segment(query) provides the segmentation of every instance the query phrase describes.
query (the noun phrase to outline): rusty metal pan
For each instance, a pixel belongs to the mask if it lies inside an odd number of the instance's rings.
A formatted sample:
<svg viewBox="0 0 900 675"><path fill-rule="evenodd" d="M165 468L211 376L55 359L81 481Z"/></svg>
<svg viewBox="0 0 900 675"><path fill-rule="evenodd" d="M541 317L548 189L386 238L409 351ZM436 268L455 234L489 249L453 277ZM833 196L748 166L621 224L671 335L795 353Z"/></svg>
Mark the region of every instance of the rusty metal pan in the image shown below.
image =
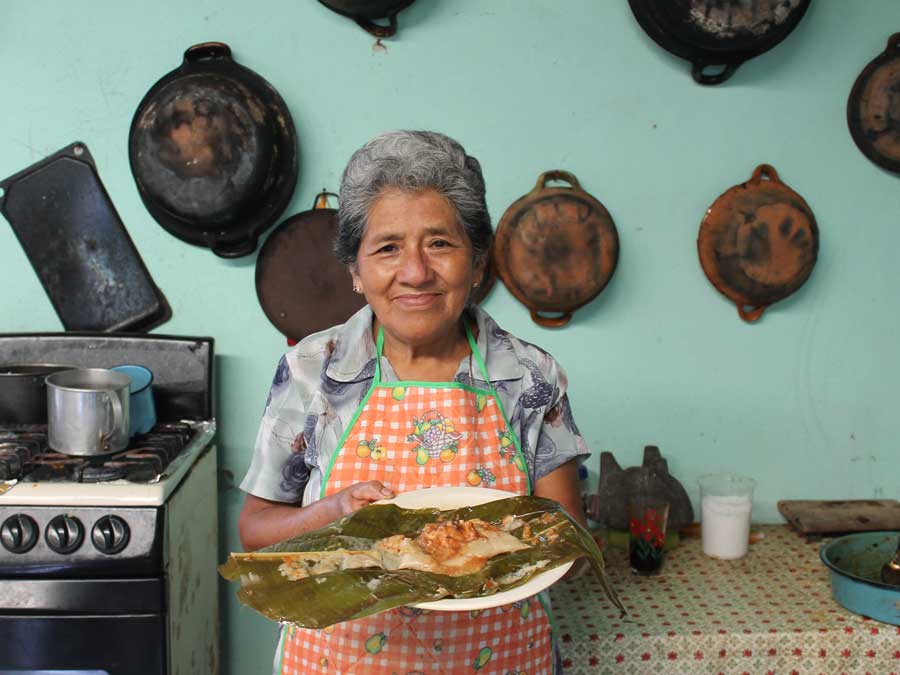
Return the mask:
<svg viewBox="0 0 900 675"><path fill-rule="evenodd" d="M819 244L819 231L814 215L805 200L781 181L775 169L769 164L758 165L750 180L727 190L711 205L701 223L697 242L700 261L705 274L713 285L736 305L740 317L748 323L758 320L766 308L798 290L810 276L817 259Z"/></svg>
<svg viewBox="0 0 900 675"><path fill-rule="evenodd" d="M291 216L277 226L262 245L256 262L255 279L257 295L263 311L274 326L293 343L311 334L342 323L365 305L365 297L352 291L352 282L348 269L332 254L332 244L337 225L335 209L328 208L327 193L322 192L317 198L312 209Z"/></svg>
<svg viewBox="0 0 900 675"><path fill-rule="evenodd" d="M129 139L129 162L141 198L153 218L171 234L191 244L209 247L218 256L229 258L250 255L256 248L259 235L273 225L289 203L298 177L298 155L296 134L290 112L278 92L258 74L235 61L227 44L212 42L192 46L185 52L182 64L155 83L140 102L132 121Z"/></svg>
<svg viewBox="0 0 900 675"><path fill-rule="evenodd" d="M889 37L885 50L866 66L855 82L847 102L847 123L854 141L865 156L880 167L900 174L900 33L895 33Z"/></svg>
<svg viewBox="0 0 900 675"><path fill-rule="evenodd" d="M807 11L811 0L629 0L633 14L644 31L659 45L671 53L692 62L692 78L701 85L716 85L728 80L742 63L763 53L777 45L791 33Z"/></svg>
<svg viewBox="0 0 900 675"><path fill-rule="evenodd" d="M88 148L84 143L76 142L16 174L0 182L0 210L9 222L66 331L145 332L167 321L172 315L170 306L152 278L102 183Z"/></svg>
<svg viewBox="0 0 900 675"><path fill-rule="evenodd" d="M591 301L606 287L616 268L619 252L618 233L609 212L599 201L582 189L576 177L569 172L557 170L540 174L534 189L511 205L502 216L496 232L493 258L500 278L514 296L529 309L533 320L544 327L563 327L571 320L574 311ZM566 181L569 187L547 187L549 181Z"/></svg>
<svg viewBox="0 0 900 675"><path fill-rule="evenodd" d="M362 28L377 38L385 38L393 36L397 29L397 21L396 17L399 12L412 4L415 0L318 0L321 4L335 12L353 20ZM378 19L388 19L388 25L374 23Z"/></svg>

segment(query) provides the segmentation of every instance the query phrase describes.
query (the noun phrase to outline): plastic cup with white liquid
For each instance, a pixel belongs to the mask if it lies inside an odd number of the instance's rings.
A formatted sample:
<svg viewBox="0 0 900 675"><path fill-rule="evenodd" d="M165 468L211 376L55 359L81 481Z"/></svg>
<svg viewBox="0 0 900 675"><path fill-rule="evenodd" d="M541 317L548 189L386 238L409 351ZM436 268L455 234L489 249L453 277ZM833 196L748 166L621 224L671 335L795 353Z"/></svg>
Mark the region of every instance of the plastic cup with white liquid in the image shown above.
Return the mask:
<svg viewBox="0 0 900 675"><path fill-rule="evenodd" d="M753 479L729 473L703 475L699 478L701 501L701 529L702 549L705 554L712 557L727 560L740 558L747 554L748 548L751 518L753 489L756 483Z"/></svg>

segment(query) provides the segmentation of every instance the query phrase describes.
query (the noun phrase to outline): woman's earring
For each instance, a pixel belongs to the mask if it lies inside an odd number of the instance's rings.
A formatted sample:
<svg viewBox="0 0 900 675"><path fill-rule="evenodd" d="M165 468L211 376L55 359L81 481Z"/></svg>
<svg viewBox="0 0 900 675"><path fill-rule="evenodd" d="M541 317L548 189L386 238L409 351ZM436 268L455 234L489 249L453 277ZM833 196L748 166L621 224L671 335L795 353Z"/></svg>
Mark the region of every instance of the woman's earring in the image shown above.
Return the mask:
<svg viewBox="0 0 900 675"><path fill-rule="evenodd" d="M359 285L354 284L353 287L353 291L356 293L361 293L361 289Z"/></svg>
<svg viewBox="0 0 900 675"><path fill-rule="evenodd" d="M474 282L472 287L474 288L478 288L481 282L477 281L475 282Z"/></svg>

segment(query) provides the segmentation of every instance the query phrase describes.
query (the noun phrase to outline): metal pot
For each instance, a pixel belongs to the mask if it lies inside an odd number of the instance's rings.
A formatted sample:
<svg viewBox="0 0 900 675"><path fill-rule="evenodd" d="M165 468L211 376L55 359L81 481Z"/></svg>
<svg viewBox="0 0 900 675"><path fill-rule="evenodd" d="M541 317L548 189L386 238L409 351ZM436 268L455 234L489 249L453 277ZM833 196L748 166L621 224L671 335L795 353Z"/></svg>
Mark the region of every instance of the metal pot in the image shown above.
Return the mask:
<svg viewBox="0 0 900 675"><path fill-rule="evenodd" d="M71 368L71 366L42 364L17 364L13 365L0 366L0 424L20 425L43 424L47 423L47 397L45 379L50 374Z"/></svg>
<svg viewBox="0 0 900 675"><path fill-rule="evenodd" d="M101 455L126 449L129 439L131 378L126 374L106 369L74 369L47 376L48 444L52 449L63 454L83 456Z"/></svg>
<svg viewBox="0 0 900 675"><path fill-rule="evenodd" d="M213 42L192 46L185 52L183 63L154 84L139 105L132 122L129 140L130 166L143 202L156 221L173 235L189 243L210 247L217 256L233 258L254 252L260 234L273 225L290 200L298 175L297 139L290 112L278 92L258 74L234 61L227 44Z"/></svg>
<svg viewBox="0 0 900 675"><path fill-rule="evenodd" d="M657 0L629 0L633 14L646 33L665 50L692 63L692 76L697 83L704 85L716 85L728 80L742 63L763 53L777 45L792 32L806 12L812 0L670 0L664 3Z"/></svg>

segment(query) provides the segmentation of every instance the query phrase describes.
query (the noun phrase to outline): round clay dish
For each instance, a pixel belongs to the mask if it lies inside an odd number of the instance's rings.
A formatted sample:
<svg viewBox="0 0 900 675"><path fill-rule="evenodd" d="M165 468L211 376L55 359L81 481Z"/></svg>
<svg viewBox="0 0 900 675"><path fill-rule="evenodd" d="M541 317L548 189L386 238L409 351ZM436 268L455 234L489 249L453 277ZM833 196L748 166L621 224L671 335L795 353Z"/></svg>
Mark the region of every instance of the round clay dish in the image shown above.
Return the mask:
<svg viewBox="0 0 900 675"><path fill-rule="evenodd" d="M817 259L819 240L818 228L813 214L806 202L780 180L774 168L765 164L757 167L750 180L727 190L711 205L701 224L697 243L701 266L712 284L735 304L742 319L756 321L768 306L790 295L803 285L811 273Z"/></svg>
<svg viewBox="0 0 900 675"><path fill-rule="evenodd" d="M494 246L494 259L498 275L513 295L529 309L533 320L544 327L562 327L570 321L574 311L591 301L606 287L616 268L619 250L619 242L616 227L606 208L582 188L574 174L562 171L550 171L540 175L534 189L513 203L503 215L498 226ZM546 187L549 180L566 181L572 187Z"/></svg>

